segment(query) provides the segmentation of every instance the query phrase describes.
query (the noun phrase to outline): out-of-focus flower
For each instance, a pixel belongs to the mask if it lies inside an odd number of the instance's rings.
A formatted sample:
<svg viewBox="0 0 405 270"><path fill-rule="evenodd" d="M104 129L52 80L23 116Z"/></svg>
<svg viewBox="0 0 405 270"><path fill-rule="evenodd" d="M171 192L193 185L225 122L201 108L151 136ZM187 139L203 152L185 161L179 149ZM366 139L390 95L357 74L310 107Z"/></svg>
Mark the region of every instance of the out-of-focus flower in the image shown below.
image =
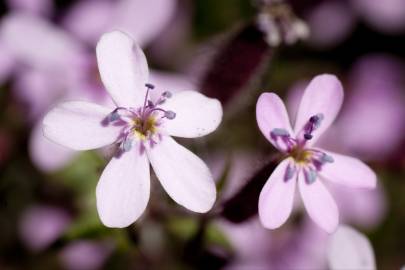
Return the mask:
<svg viewBox="0 0 405 270"><path fill-rule="evenodd" d="M87 1L79 1L72 9L65 19L64 24L69 31L82 40L93 46L103 33L114 30L124 30L132 36L141 47L152 41L166 26L174 13L177 2L176 0L156 0L152 1L144 0L121 0L117 1L103 0L91 0Z"/></svg>
<svg viewBox="0 0 405 270"><path fill-rule="evenodd" d="M332 270L338 270L363 269L372 270L376 269L375 257L373 249L368 239L362 234L349 226L341 225L331 237L330 243L328 249L328 256L329 268Z"/></svg>
<svg viewBox="0 0 405 270"><path fill-rule="evenodd" d="M27 12L33 14L49 16L53 11L53 1L51 0L6 0L7 3L10 8L15 11Z"/></svg>
<svg viewBox="0 0 405 270"><path fill-rule="evenodd" d="M90 270L101 269L103 265L106 261L113 250L114 245L111 241L89 240L79 240L71 243L64 248L59 255L59 257L64 268L70 270Z"/></svg>
<svg viewBox="0 0 405 270"><path fill-rule="evenodd" d="M350 6L345 1L341 1L323 1L312 9L307 16L307 21L310 29L309 42L318 47L330 47L343 41L354 28L356 20L355 15Z"/></svg>
<svg viewBox="0 0 405 270"><path fill-rule="evenodd" d="M318 47L325 48L337 45L349 36L360 19L364 20L371 27L381 32L391 34L399 34L405 30L405 3L401 0L373 1L365 0L354 0L346 1L333 0L329 1L319 1L319 4L309 7L305 13L305 17L310 29L310 33L309 42Z"/></svg>
<svg viewBox="0 0 405 270"><path fill-rule="evenodd" d="M123 0L115 2L107 1L80 1L66 17L64 24L72 33L66 31L37 16L23 12L10 14L3 19L0 38L0 46L5 47L0 52L0 58L4 60L0 73L0 78L6 79L10 73L12 67L19 67L14 92L18 99L24 103L29 119L35 121L57 101L79 98L99 103L108 103L109 99L102 89L94 56L87 49L88 45L95 46L95 41L103 31L117 27L126 31L137 37L145 45L163 29L164 25L170 18L176 4L175 0L165 1L132 1ZM45 171L53 171L61 168L74 157L75 153L63 147L54 144L42 136L39 123L34 126L30 144L30 155L36 166ZM178 90L188 90L194 88L183 76L164 72L151 72L151 83L167 85L169 91L173 87ZM139 16L134 17L134 13L139 14ZM155 4L160 7L155 9ZM25 35L19 35L22 31ZM147 24L144 28L140 26Z"/></svg>
<svg viewBox="0 0 405 270"><path fill-rule="evenodd" d="M358 0L351 0L352 5L356 12L369 24L373 27L380 31L388 33L397 33L401 32L405 30L405 2L401 0L388 0L380 1Z"/></svg>
<svg viewBox="0 0 405 270"><path fill-rule="evenodd" d="M275 93L265 93L260 96L257 105L256 112L258 125L263 134L275 147L288 156L276 168L263 188L259 200L259 216L264 226L271 229L277 228L283 224L290 214L293 206L296 182L297 182L304 205L309 215L321 228L330 233L334 231L338 224L338 209L334 200L321 181L328 180L336 183L359 188L374 188L376 184L376 175L368 166L359 160L351 157L345 156L319 149L313 146L315 142L332 123L337 115L343 101L343 89L338 79L331 75L321 75L314 78L306 89L300 104L296 118L294 132L291 127L286 108L280 98Z"/></svg>
<svg viewBox="0 0 405 270"><path fill-rule="evenodd" d="M387 55L369 55L359 59L354 65L348 76L349 95L341 113L334 125L325 134L320 140L322 147L339 151L349 155L353 155L369 161L380 161L388 158L400 145L404 137L405 124L403 120L405 116L404 97L402 93L405 86L402 76L405 66L399 60ZM288 94L287 103L291 117L295 117L295 111L304 92L307 82L300 82L291 88ZM395 125L395 133L391 130Z"/></svg>
<svg viewBox="0 0 405 270"><path fill-rule="evenodd" d="M204 136L215 130L221 121L222 115L222 108L219 102L192 91L184 91L173 95L169 92L165 92L157 99L149 99L148 94L155 87L148 83L149 73L147 62L142 51L129 36L119 31L104 34L97 45L97 58L102 81L117 107L114 109L86 102L79 101L62 103L47 114L43 120L45 136L57 143L75 150L85 150L97 148L115 143L119 144L119 149L104 171L97 186L97 205L101 221L108 227L126 227L135 221L143 212L148 202L150 189L149 161L151 163L158 178L169 195L178 203L195 212L207 212L215 202L216 188L209 170L202 160L185 148L176 143L169 135L190 138Z"/></svg>
<svg viewBox="0 0 405 270"><path fill-rule="evenodd" d="M69 225L71 221L71 218L67 212L63 209L58 207L46 205L37 205L29 208L23 213L19 222L19 231L20 237L24 244L31 250L37 252L46 248L62 235Z"/></svg>

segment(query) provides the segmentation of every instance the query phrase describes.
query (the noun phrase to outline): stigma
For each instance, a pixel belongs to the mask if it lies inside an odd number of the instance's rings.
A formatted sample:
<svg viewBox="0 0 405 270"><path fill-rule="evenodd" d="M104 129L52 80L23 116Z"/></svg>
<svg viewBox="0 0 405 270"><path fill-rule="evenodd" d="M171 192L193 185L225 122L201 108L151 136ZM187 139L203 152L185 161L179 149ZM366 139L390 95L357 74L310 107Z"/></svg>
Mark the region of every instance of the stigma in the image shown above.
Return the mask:
<svg viewBox="0 0 405 270"><path fill-rule="evenodd" d="M118 155L131 150L134 145L138 145L140 154L144 153L147 147L152 147L162 140L162 133L159 131L161 126L165 120L172 120L176 118L176 113L172 111L163 109L159 106L166 102L167 99L172 97L171 92L166 91L155 101L149 100L149 92L156 87L148 82L145 86L147 90L145 96L144 102L142 106L137 108L128 107L118 107L108 114L101 124L106 125L111 125L122 126L121 132L116 142L119 146Z"/></svg>

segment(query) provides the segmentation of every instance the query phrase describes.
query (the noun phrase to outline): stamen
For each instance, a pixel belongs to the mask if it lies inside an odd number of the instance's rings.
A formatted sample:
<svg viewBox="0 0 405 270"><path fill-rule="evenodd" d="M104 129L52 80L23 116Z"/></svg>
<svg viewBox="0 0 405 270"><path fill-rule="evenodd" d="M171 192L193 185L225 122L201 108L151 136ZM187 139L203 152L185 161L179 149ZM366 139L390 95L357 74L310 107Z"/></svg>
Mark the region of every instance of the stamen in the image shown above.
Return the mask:
<svg viewBox="0 0 405 270"><path fill-rule="evenodd" d="M171 98L172 97L172 93L168 91L164 91L166 92L163 92L162 96L166 98Z"/></svg>
<svg viewBox="0 0 405 270"><path fill-rule="evenodd" d="M143 108L142 113L142 115L143 117L146 109L146 105L148 101L148 99L149 91L154 89L155 88L154 85L150 84L151 83L146 83L145 85L147 89L146 95L145 96Z"/></svg>
<svg viewBox="0 0 405 270"><path fill-rule="evenodd" d="M165 111L165 117L170 120L174 119L176 117L176 113L172 111Z"/></svg>
<svg viewBox="0 0 405 270"><path fill-rule="evenodd" d="M122 144L122 147L123 151L127 152L131 150L132 146L132 140L128 138L126 138Z"/></svg>
<svg viewBox="0 0 405 270"><path fill-rule="evenodd" d="M309 184L311 184L315 182L317 176L317 172L311 168L308 168L308 169L304 171L305 175L306 182Z"/></svg>
<svg viewBox="0 0 405 270"><path fill-rule="evenodd" d="M278 137L289 137L290 135L285 129L277 128L276 128L272 130L271 133L273 136Z"/></svg>
<svg viewBox="0 0 405 270"><path fill-rule="evenodd" d="M333 157L324 153L323 154L321 158L321 162L324 163L333 163L334 161Z"/></svg>
<svg viewBox="0 0 405 270"><path fill-rule="evenodd" d="M311 140L313 137L312 132L313 134L313 131L320 127L321 123L324 118L324 115L321 113L318 114L310 117L310 118L307 124L305 125L304 130L304 139L307 140Z"/></svg>
<svg viewBox="0 0 405 270"><path fill-rule="evenodd" d="M296 171L295 165L291 164L289 164L286 170L284 178L284 181L288 181L290 179L295 175Z"/></svg>

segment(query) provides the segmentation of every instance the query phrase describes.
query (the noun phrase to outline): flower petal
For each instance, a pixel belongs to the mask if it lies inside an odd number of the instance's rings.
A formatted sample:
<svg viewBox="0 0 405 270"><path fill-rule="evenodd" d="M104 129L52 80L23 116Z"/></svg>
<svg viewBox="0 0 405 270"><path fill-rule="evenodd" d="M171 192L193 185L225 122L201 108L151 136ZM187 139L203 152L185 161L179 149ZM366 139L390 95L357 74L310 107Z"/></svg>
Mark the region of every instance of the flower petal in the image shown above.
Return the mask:
<svg viewBox="0 0 405 270"><path fill-rule="evenodd" d="M51 141L45 137L42 131L42 124L37 124L34 128L31 134L29 149L32 162L40 169L46 172L50 172L55 171L62 168L66 165L76 156L77 152L57 144Z"/></svg>
<svg viewBox="0 0 405 270"><path fill-rule="evenodd" d="M329 244L328 253L329 268L332 270L353 269L368 269L366 270L376 269L375 258L373 249L368 239L362 234L350 227L344 225L339 227L333 235Z"/></svg>
<svg viewBox="0 0 405 270"><path fill-rule="evenodd" d="M312 132L313 138L307 142L307 145L312 145L332 123L340 110L343 100L343 88L339 80L333 75L324 74L315 77L310 83L306 89L300 104L294 129L296 136L302 137L302 130L312 116L320 114L323 114L324 117L319 127Z"/></svg>
<svg viewBox="0 0 405 270"><path fill-rule="evenodd" d="M376 175L373 170L360 160L359 159L322 150L325 153L333 158L333 163L326 164L322 168L320 175L330 181L340 184L346 185L351 187L360 188L376 188L377 179Z"/></svg>
<svg viewBox="0 0 405 270"><path fill-rule="evenodd" d="M277 143L271 136L271 132L275 129L285 129L290 135L294 135L293 134L288 115L284 104L280 98L276 94L272 93L263 93L259 98L256 107L256 116L258 125L260 129L263 134L275 147L281 151L285 151L286 147L284 144Z"/></svg>
<svg viewBox="0 0 405 270"><path fill-rule="evenodd" d="M215 201L216 195L216 187L212 176L206 164L198 157L190 151L177 143L170 136L165 136L159 143L152 148L147 150L148 156L157 177L168 194L174 201L192 211L203 213L209 211L212 207Z"/></svg>
<svg viewBox="0 0 405 270"><path fill-rule="evenodd" d="M335 231L338 225L338 215L339 217L338 209L334 200L319 178L310 184L307 183L305 177L304 172L301 170L298 175L298 183L301 196L305 207L309 215L312 219L315 222L323 229L329 233L331 233Z"/></svg>
<svg viewBox="0 0 405 270"><path fill-rule="evenodd" d="M166 110L174 111L176 115L174 119L165 121L164 128L170 135L175 136L189 138L200 137L208 134L214 131L220 123L222 118L222 106L218 100L209 98L195 91L185 91L174 94L172 98L168 99L161 107Z"/></svg>
<svg viewBox="0 0 405 270"><path fill-rule="evenodd" d="M42 68L54 70L62 65L68 64L77 61L79 56L83 53L83 49L80 43L63 31L37 16L21 13L12 13L5 17L2 22L0 36L5 45L18 60L37 68Z"/></svg>
<svg viewBox="0 0 405 270"><path fill-rule="evenodd" d="M45 117L43 121L43 127L44 135L51 140L63 146L76 150L86 150L98 148L107 145L111 144L119 137L120 127L116 126L104 126L102 122L111 111L110 109L103 107L99 105L86 102L76 101L62 103L51 110Z"/></svg>
<svg viewBox="0 0 405 270"><path fill-rule="evenodd" d="M112 159L104 170L98 183L96 191L97 207L100 218L104 225L110 227L121 228L126 227L135 222L144 211L148 203L150 191L150 179L149 164L146 154L140 155L136 150L132 150Z"/></svg>
<svg viewBox="0 0 405 270"><path fill-rule="evenodd" d="M270 229L274 229L280 227L288 218L292 210L296 183L296 174L291 178L287 180L285 178L288 166L292 162L292 159L284 159L273 172L262 189L259 199L259 216L263 226Z"/></svg>
<svg viewBox="0 0 405 270"><path fill-rule="evenodd" d="M125 107L137 107L142 105L145 97L146 89L145 85L148 81L149 74L147 62L144 53L131 37L124 33L119 31L113 31L103 35L99 41L96 48L97 60L101 78L107 90L116 104Z"/></svg>

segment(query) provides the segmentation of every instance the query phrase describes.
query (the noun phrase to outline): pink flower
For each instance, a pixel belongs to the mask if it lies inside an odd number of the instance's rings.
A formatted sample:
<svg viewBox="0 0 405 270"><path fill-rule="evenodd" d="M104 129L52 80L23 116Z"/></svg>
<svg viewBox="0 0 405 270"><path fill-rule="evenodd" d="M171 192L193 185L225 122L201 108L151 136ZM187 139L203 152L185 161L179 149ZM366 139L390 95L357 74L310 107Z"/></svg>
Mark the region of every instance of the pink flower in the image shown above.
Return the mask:
<svg viewBox="0 0 405 270"><path fill-rule="evenodd" d="M42 205L38 205L29 208L24 212L19 223L19 231L20 237L24 244L32 251L40 251L46 248L62 235L71 222L71 218L65 210L54 206Z"/></svg>
<svg viewBox="0 0 405 270"><path fill-rule="evenodd" d="M352 269L358 269L371 270L376 269L376 265L374 252L370 242L363 234L348 226L342 224L331 237L327 251L328 251L328 255L329 269L333 270Z"/></svg>
<svg viewBox="0 0 405 270"><path fill-rule="evenodd" d="M65 269L72 270L84 270L101 269L104 264L112 252L114 247L114 243L109 239L107 239L102 241L98 240L78 240L71 243L64 248L59 255L59 257Z"/></svg>
<svg viewBox="0 0 405 270"><path fill-rule="evenodd" d="M113 109L88 102L76 101L62 103L49 112L43 120L44 135L60 145L76 150L89 150L116 143L119 147L116 154L102 173L96 192L98 212L103 223L110 227L126 227L135 221L145 210L149 198L150 186L149 161L163 187L174 201L195 212L206 212L212 207L216 196L215 184L208 168L202 160L185 148L176 143L169 135L190 138L207 135L216 129L222 119L222 108L218 100L210 99L194 91L185 91L173 94L166 92L156 99L149 99L149 92L153 92L154 86L148 83L149 72L146 59L142 51L127 34L117 31L104 34L96 47L98 64L102 81L117 107Z"/></svg>
<svg viewBox="0 0 405 270"><path fill-rule="evenodd" d="M300 104L293 131L286 109L280 98L275 93L263 93L259 98L256 110L258 125L265 137L280 151L286 156L270 176L260 195L259 202L259 212L260 220L266 228L273 229L280 227L287 219L292 210L296 183L297 183L305 207L309 215L321 228L330 233L334 231L338 224L338 209L334 200L322 182L326 180L353 187L372 188L376 187L376 175L369 167L359 160L351 157L341 155L314 147L314 144L318 139L332 123L337 115L343 101L343 88L338 79L332 75L321 75L314 78L306 89Z"/></svg>
<svg viewBox="0 0 405 270"><path fill-rule="evenodd" d="M76 156L74 152L51 142L42 135L40 119L47 110L57 102L79 98L98 103L106 104L110 101L105 92L99 79L95 58L88 50L88 45L95 47L96 40L102 32L111 29L120 29L130 33L140 42L145 45L160 33L172 16L177 2L172 0L147 1L143 0L121 0L116 2L106 1L81 1L73 7L62 23L68 30L53 24L45 19L27 12L11 12L3 19L0 32L0 82L5 80L13 70L17 72L14 94L27 111L27 118L35 123L30 140L30 155L33 162L38 168L44 171L54 171L63 167ZM169 89L174 86L178 90L192 89L192 84L182 76L172 73L152 71L150 82L164 85ZM41 0L18 0L22 3L27 2ZM148 27L140 27L143 23ZM154 11L154 16L149 15ZM24 35L20 34L22 30Z"/></svg>

